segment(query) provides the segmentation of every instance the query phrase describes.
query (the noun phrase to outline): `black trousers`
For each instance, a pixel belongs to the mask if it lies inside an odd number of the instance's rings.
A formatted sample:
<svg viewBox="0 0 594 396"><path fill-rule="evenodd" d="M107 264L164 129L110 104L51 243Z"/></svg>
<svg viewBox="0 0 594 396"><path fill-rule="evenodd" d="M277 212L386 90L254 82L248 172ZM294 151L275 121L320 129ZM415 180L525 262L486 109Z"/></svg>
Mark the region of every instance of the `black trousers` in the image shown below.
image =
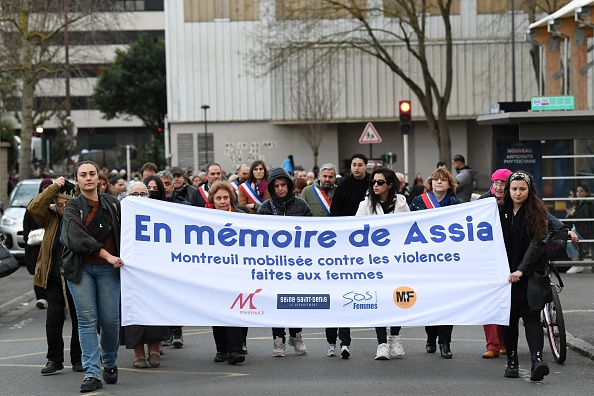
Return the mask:
<svg viewBox="0 0 594 396"><path fill-rule="evenodd" d="M502 331L505 344L507 351L517 351L518 346L519 328L519 319L522 318L524 323L526 339L531 353L542 351L544 344L543 330L540 318L540 311L531 313L527 302L521 302L512 300L511 304L509 326L502 326Z"/></svg>
<svg viewBox="0 0 594 396"><path fill-rule="evenodd" d="M283 338L282 339L284 344L286 341L286 335L285 328L272 328L272 332L273 340L277 337ZM302 331L302 328L289 328L289 335L292 337L296 337L296 334Z"/></svg>
<svg viewBox="0 0 594 396"><path fill-rule="evenodd" d="M224 354L236 352L240 354L243 341L243 327L219 326L213 326L213 335L217 351Z"/></svg>
<svg viewBox="0 0 594 396"><path fill-rule="evenodd" d="M435 345L436 338L439 344L447 344L451 343L451 337L453 329L453 325L441 325L439 326L425 326L425 330L427 335L427 343L431 345Z"/></svg>
<svg viewBox="0 0 594 396"><path fill-rule="evenodd" d="M47 359L54 362L64 363L64 352L63 329L65 319L65 312L66 304L64 296L64 290L62 286L62 279L50 276L47 284L46 293L48 304L46 322L46 337L48 346ZM72 326L72 331L70 345L70 357L72 363L81 363L81 350L78 333L78 322L74 302L66 284L65 287Z"/></svg>
<svg viewBox="0 0 594 396"><path fill-rule="evenodd" d="M378 342L378 345L383 343L387 343L387 331L386 327L376 327L375 329ZM390 335L395 336L399 335L401 329L400 325L396 327L390 327Z"/></svg>
<svg viewBox="0 0 594 396"><path fill-rule="evenodd" d="M342 328L326 328L325 331L327 342L330 344L336 345L337 335L341 342L339 346L350 346L351 343L350 328L340 327Z"/></svg>

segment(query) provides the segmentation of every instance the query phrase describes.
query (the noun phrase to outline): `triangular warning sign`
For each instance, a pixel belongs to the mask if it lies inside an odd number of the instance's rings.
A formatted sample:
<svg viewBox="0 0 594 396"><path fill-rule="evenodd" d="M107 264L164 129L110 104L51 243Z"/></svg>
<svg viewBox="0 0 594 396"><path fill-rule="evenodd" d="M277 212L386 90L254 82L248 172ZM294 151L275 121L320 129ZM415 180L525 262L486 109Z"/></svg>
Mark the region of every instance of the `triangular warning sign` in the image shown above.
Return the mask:
<svg viewBox="0 0 594 396"><path fill-rule="evenodd" d="M358 142L362 144L367 143L381 143L382 139L371 122L366 124L366 126Z"/></svg>

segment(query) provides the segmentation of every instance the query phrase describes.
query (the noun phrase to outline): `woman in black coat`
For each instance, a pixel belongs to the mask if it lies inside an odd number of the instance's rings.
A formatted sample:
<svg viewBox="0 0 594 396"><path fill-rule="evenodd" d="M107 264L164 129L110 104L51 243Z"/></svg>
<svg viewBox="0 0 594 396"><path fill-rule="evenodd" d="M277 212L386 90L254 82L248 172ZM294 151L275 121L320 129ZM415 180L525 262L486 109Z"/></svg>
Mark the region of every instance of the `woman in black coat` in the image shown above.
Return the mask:
<svg viewBox="0 0 594 396"><path fill-rule="evenodd" d="M509 326L503 326L503 335L507 351L507 365L504 377L519 378L517 349L519 333L519 318L523 319L526 336L531 355L532 363L530 380L535 381L541 381L549 372L549 367L542 359L542 349L544 344L540 314L544 301L534 302L531 291L539 271L543 269L547 259L544 253L544 240L547 235L547 224L548 212L542 201L538 198L533 177L524 171L518 171L511 174L506 182L504 202L500 208L500 216L503 234L510 270L509 280L512 284L511 291L511 304Z"/></svg>

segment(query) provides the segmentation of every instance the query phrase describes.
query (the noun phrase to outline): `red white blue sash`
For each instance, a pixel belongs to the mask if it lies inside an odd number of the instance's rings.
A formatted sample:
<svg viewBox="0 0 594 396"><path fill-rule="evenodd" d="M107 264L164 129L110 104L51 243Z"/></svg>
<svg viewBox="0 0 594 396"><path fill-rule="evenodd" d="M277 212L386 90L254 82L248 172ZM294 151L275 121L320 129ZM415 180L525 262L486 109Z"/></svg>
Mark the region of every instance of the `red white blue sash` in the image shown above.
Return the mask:
<svg viewBox="0 0 594 396"><path fill-rule="evenodd" d="M204 184L199 187L198 186L198 190L205 202L208 202L208 192L205 188L205 184Z"/></svg>
<svg viewBox="0 0 594 396"><path fill-rule="evenodd" d="M421 194L421 197L426 207L426 209L440 208L440 206L439 202L435 196L432 192L428 192L430 193L425 193Z"/></svg>
<svg viewBox="0 0 594 396"><path fill-rule="evenodd" d="M244 182L238 187L248 199L249 203L258 204L262 204L264 201L257 193L252 187L250 183L246 182Z"/></svg>
<svg viewBox="0 0 594 396"><path fill-rule="evenodd" d="M230 183L230 184L234 190L235 191L237 191L239 187L239 184L237 180Z"/></svg>
<svg viewBox="0 0 594 396"><path fill-rule="evenodd" d="M320 203L322 207L328 216L330 214L330 210L331 202L327 195L323 190L318 187L314 185L312 185L312 189L316 197Z"/></svg>

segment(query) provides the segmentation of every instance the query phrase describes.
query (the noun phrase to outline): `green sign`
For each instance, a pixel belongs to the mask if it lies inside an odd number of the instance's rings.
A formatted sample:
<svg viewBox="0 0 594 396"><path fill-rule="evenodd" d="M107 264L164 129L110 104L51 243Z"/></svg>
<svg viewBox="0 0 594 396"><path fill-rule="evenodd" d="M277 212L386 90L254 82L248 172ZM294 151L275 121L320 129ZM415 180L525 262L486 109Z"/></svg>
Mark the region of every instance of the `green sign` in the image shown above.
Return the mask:
<svg viewBox="0 0 594 396"><path fill-rule="evenodd" d="M539 96L531 98L531 111L557 110L574 110L574 96Z"/></svg>

